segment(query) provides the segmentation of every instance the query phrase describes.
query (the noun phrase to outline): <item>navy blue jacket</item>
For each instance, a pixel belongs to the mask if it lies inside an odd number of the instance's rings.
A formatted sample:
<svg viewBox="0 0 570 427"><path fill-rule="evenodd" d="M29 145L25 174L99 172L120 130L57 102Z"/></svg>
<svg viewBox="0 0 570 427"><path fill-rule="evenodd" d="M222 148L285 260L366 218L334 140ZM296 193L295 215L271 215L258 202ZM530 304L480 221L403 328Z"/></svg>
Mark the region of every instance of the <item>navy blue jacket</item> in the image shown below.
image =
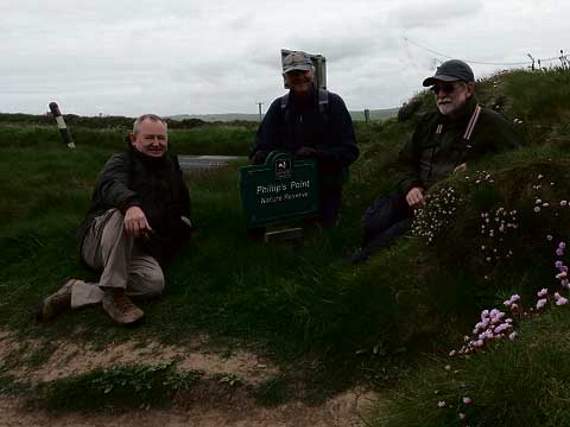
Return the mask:
<svg viewBox="0 0 570 427"><path fill-rule="evenodd" d="M356 142L351 117L341 97L328 91L328 102L325 106L323 111L319 111L318 100L316 92L309 98L302 100L295 97L294 93L290 91L286 108L282 108L281 97L274 100L266 114L257 132L256 143L251 156L260 151L269 152L275 150L285 150L293 153L303 146L316 149L321 172L332 174L341 174L345 172L348 166L358 158L359 152Z"/></svg>

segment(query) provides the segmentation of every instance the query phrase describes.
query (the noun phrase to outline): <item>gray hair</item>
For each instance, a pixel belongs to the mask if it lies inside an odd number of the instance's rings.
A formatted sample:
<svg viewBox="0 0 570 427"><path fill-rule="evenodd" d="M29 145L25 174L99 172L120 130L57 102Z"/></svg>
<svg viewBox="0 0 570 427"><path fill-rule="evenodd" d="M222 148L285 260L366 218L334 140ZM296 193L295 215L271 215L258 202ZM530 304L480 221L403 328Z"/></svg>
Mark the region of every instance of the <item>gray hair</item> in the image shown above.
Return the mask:
<svg viewBox="0 0 570 427"><path fill-rule="evenodd" d="M135 134L138 132L140 124L145 120L147 120L156 121L162 123L167 129L167 125L166 121L159 116L158 115L149 113L150 114L144 114L137 118L134 123L133 126L133 133Z"/></svg>

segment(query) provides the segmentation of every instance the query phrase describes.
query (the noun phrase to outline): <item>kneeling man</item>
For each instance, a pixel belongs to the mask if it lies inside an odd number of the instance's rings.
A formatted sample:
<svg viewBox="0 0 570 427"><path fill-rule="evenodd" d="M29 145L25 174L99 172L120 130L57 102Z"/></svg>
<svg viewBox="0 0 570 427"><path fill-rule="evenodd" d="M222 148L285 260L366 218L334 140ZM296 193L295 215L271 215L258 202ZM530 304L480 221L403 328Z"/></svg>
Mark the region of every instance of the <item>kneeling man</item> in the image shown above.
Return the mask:
<svg viewBox="0 0 570 427"><path fill-rule="evenodd" d="M131 298L147 298L159 296L163 290L165 282L162 268L189 238L191 230L189 193L176 157L167 154L168 143L166 122L156 115L146 114L136 119L126 152L113 155L107 162L100 174L93 194L91 207L79 231L81 258L88 266L101 273L98 283L87 283L81 280L70 279L56 292L43 300L37 312L38 321L46 321L69 309L100 303L112 320L119 324L126 325L139 321L144 315L143 311L132 302Z"/></svg>

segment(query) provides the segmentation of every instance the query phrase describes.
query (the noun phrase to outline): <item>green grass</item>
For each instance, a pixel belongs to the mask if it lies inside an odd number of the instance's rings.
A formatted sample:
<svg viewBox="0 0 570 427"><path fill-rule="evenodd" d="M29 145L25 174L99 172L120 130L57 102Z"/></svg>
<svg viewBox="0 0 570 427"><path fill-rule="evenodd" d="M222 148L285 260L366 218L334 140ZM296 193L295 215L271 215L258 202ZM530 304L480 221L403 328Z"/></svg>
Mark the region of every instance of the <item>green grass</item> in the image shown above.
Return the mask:
<svg viewBox="0 0 570 427"><path fill-rule="evenodd" d="M404 382L388 403L383 404L376 415L374 425L379 426L440 427L461 425L457 413L464 412L468 418L466 424L473 426L570 426L570 415L567 410L567 404L570 397L570 370L568 360L570 341L567 329L570 325L570 318L567 307L554 308L539 318L523 322L516 341L499 342L490 349L467 360L438 357L424 360ZM464 405L461 399L466 396L473 400L472 405ZM448 405L442 409L437 406L438 401L445 401ZM451 366L449 370L444 369L446 365Z"/></svg>
<svg viewBox="0 0 570 427"><path fill-rule="evenodd" d="M180 154L197 155L234 155L245 156L249 154L250 148L254 141L254 129L244 126L223 125L225 126L203 126L190 129L169 129L169 140L171 149ZM53 150L63 146L59 132L55 126L21 126L3 123L0 127L0 148L33 148L37 150ZM72 127L71 131L76 144L79 148L100 149L113 152L124 148L128 131L122 128L108 128L96 129L85 127Z"/></svg>
<svg viewBox="0 0 570 427"><path fill-rule="evenodd" d="M83 374L56 380L40 385L35 398L30 398L31 402L53 411L116 411L131 408L140 408L161 407L169 405L177 393L187 392L199 381L202 374L198 372L176 372L173 364L160 364L156 365L131 365L117 366L106 369L99 369Z"/></svg>
<svg viewBox="0 0 570 427"><path fill-rule="evenodd" d="M480 309L494 305L513 290L528 298L538 288L552 282L552 243L545 240L546 233L565 240L570 222L570 208L561 210L554 205L568 196L566 184L570 178L567 151L570 144L570 127L546 119L532 102L544 103L543 97L525 98L522 88L541 76L550 82L543 90L551 91L562 75L519 73L498 76L500 83L495 89L492 80L481 83L481 99L492 103L506 95L505 113L536 112L525 116L525 128L532 137L527 147L470 165L469 176L480 170L490 170L495 182L477 185L460 174L441 185L455 187L464 200L450 225L443 229L433 244L427 246L422 239L410 236L372 258L367 264L355 267L345 260L349 250L359 243L361 213L379 194L391 190L398 179L394 162L399 149L412 132L413 122L358 123L356 129L362 156L352 168L345 195L341 226L332 231L308 230L302 247L267 245L247 239L238 190L238 163L219 170L187 174L193 200L193 220L199 229L190 244L168 271L165 298L142 305L148 321L135 331L115 327L100 310L90 309L65 315L48 326L31 324L31 308L68 276L95 278L78 264L74 233L86 210L97 173L108 156L124 143L118 130L77 129L78 148L73 152L62 147L55 129L0 127L0 191L4 197L0 210L0 255L5 263L0 271L0 325L26 335L63 337L105 343L132 338L153 339L185 345L200 331L222 340L236 340L274 358L284 369L285 374L260 388L258 399L269 404L290 398L291 383L304 382L309 401L364 380L383 387L393 384L397 399L381 417L399 417L402 411L411 420L429 410L415 400L410 403L396 381L413 365L417 373L413 381L430 384L432 370L418 354L441 354L470 329ZM245 154L253 136L252 128L200 128L171 131L172 146L180 153L207 153ZM512 246L515 257L488 263L480 249L486 238L480 234L480 213L502 207L519 211L519 229L507 236L501 247ZM493 360L506 372L512 361L501 348ZM538 216L532 210L537 195L553 205ZM490 370L481 381L498 388L505 377L490 378ZM559 118L568 112L566 101L557 99ZM532 340L516 343L524 351L531 352ZM540 406L546 397L539 394L528 406ZM45 355L40 352L29 360L40 365ZM536 193L537 175L544 175L542 188ZM318 360L317 368L307 368L306 359ZM482 406L478 416L485 417L490 406ZM88 387L81 381L72 386L76 390ZM555 363L544 355L544 363Z"/></svg>

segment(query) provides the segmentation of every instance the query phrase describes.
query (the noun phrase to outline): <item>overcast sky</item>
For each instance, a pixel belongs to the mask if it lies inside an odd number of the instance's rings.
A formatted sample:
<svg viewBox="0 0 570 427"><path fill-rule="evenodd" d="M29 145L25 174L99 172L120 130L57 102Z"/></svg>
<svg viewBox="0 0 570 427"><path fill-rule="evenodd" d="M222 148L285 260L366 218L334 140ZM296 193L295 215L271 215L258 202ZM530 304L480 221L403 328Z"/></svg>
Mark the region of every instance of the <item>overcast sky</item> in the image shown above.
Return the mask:
<svg viewBox="0 0 570 427"><path fill-rule="evenodd" d="M148 112L161 114L256 113L258 100L267 105L283 92L280 64L280 48L298 49L324 55L327 59L329 89L341 95L351 110L398 106L420 89L422 79L433 73L438 56L421 48L417 44L451 56L479 62L519 62L527 60L527 52L542 58L557 56L560 49L570 50L570 2L566 0L290 0L284 1L168 0L0 0L0 112L44 113L50 100L59 102L63 112L85 115L114 114L133 116ZM477 77L508 67L472 64Z"/></svg>

